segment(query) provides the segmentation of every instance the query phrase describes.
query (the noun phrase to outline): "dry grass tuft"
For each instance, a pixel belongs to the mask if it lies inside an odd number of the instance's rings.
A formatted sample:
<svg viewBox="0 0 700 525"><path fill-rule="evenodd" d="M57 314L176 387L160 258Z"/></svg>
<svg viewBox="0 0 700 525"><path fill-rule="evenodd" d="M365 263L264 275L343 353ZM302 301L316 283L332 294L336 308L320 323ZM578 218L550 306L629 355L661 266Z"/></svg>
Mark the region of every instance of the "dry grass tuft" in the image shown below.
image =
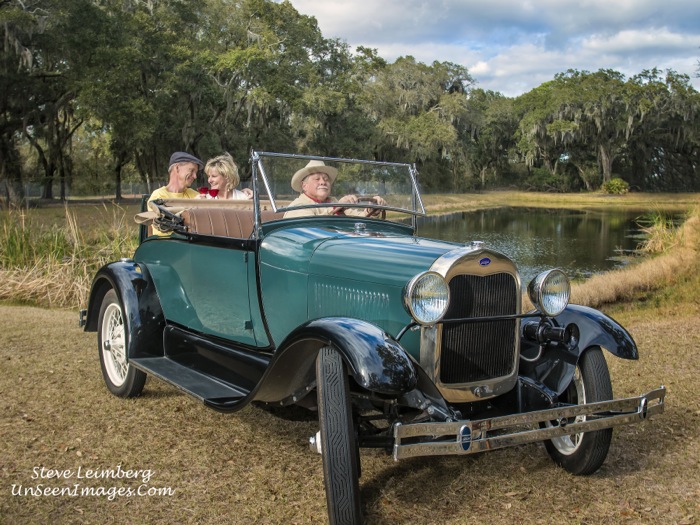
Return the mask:
<svg viewBox="0 0 700 525"><path fill-rule="evenodd" d="M629 267L593 276L583 283L574 283L572 287L572 303L595 307L616 302L632 300L640 293L656 290L668 285L683 275L697 270L700 248L700 209L696 209L694 213L679 229L672 232L668 230L652 239L651 246L647 251L664 252L660 255L651 257ZM662 237L663 241L658 240Z"/></svg>
<svg viewBox="0 0 700 525"><path fill-rule="evenodd" d="M3 250L3 256L0 260L0 300L8 300L25 304L33 304L47 307L78 308L86 304L92 280L97 270L104 264L133 254L137 244L136 230L127 211L118 206L102 206L91 220L79 220L76 210L65 207L63 224L40 224L37 215L29 216L26 211L10 212L3 217L0 233L0 245Z"/></svg>
<svg viewBox="0 0 700 525"><path fill-rule="evenodd" d="M5 270L0 270L0 299L6 299L22 303L43 305L49 307L75 307L86 303L93 275L88 273L88 268L83 261L77 261L71 260L64 262L49 259L40 261L31 268L25 268Z"/></svg>

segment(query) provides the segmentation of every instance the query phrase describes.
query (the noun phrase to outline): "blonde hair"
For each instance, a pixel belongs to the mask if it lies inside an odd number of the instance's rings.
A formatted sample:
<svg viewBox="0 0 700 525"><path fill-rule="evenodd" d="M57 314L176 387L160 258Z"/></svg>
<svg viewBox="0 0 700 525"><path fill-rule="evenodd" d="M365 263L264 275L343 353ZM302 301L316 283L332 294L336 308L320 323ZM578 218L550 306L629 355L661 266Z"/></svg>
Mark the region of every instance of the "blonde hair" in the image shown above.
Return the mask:
<svg viewBox="0 0 700 525"><path fill-rule="evenodd" d="M233 190L240 182L240 177L238 167L230 154L227 153L210 159L206 163L204 171L208 176L210 169L216 169L219 173L226 181L226 187L227 191Z"/></svg>

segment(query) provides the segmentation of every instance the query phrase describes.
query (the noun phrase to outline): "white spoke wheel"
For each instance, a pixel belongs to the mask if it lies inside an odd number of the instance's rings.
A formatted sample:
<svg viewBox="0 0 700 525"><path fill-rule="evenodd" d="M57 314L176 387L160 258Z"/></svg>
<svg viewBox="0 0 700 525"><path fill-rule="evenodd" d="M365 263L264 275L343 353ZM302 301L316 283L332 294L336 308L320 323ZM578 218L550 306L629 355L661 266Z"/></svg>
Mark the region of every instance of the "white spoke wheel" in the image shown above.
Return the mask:
<svg viewBox="0 0 700 525"><path fill-rule="evenodd" d="M576 475L589 475L598 470L607 457L612 437L612 428L559 437L545 442L546 449L554 461L566 470ZM598 347L592 347L583 353L579 360L572 381L560 398L562 402L576 405L598 402L612 399L613 393L608 368L602 350ZM578 416L576 422L585 421L587 416Z"/></svg>
<svg viewBox="0 0 700 525"><path fill-rule="evenodd" d="M128 336L122 307L115 292L112 288L106 293L101 305L98 322L98 349L103 377L108 389L114 394L121 397L135 397L141 393L146 379L146 374L130 365L128 361Z"/></svg>
<svg viewBox="0 0 700 525"><path fill-rule="evenodd" d="M356 525L362 523L361 515L359 481L359 452L356 442L349 391L349 386L346 367L340 354L331 347L325 347L320 350L316 363L318 408L324 476L329 521L331 525Z"/></svg>

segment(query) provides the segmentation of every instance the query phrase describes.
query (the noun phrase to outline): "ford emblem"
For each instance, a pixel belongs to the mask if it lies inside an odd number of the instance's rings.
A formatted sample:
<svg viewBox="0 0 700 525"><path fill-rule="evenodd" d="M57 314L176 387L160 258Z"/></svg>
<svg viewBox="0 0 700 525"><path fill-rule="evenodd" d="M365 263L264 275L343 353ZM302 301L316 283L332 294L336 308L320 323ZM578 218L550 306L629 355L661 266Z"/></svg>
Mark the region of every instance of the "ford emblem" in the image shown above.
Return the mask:
<svg viewBox="0 0 700 525"><path fill-rule="evenodd" d="M487 257L485 257L479 260L479 264L482 266L487 266L491 263L491 259Z"/></svg>
<svg viewBox="0 0 700 525"><path fill-rule="evenodd" d="M472 435L471 428L467 425L465 425L460 428L459 434L457 438L461 446L464 451L468 451L471 447L472 439Z"/></svg>

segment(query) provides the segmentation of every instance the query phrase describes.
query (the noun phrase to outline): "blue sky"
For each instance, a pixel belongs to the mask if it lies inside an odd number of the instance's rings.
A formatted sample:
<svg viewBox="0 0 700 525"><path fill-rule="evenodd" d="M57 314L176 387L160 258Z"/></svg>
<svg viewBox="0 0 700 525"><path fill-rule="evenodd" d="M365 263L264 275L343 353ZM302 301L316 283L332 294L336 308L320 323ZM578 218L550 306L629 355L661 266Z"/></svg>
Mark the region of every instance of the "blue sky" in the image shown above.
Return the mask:
<svg viewBox="0 0 700 525"><path fill-rule="evenodd" d="M299 13L315 17L324 37L344 39L353 49L359 45L377 49L379 55L390 62L401 56L410 55L420 62L447 61L466 66L481 88L495 90L512 97L524 93L570 68L581 70L613 69L629 77L650 68L669 69L688 75L694 88L700 91L700 79L696 77L700 58L700 0L463 0L289 0Z"/></svg>

